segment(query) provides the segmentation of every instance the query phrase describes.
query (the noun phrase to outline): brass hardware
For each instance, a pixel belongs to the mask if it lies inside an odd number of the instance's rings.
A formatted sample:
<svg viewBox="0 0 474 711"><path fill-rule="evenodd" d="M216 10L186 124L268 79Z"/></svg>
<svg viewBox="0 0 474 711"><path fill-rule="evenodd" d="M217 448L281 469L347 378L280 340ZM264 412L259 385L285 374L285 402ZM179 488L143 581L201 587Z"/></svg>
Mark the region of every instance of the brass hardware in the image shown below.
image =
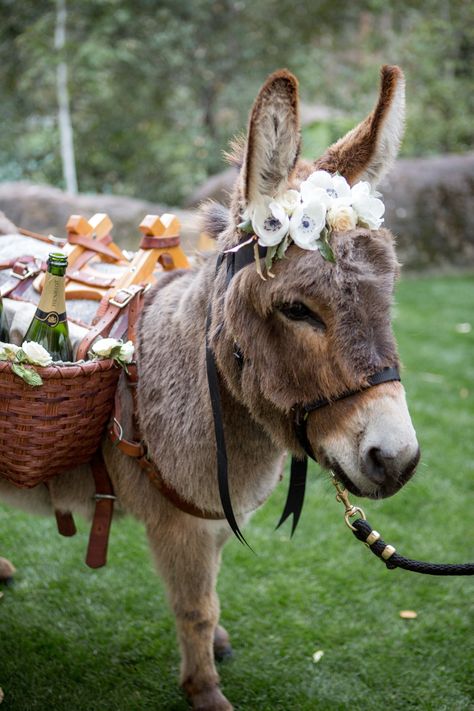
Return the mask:
<svg viewBox="0 0 474 711"><path fill-rule="evenodd" d="M384 560L388 560L396 551L395 547L394 547L390 545L386 545L386 546L383 551L382 550L381 556Z"/></svg>
<svg viewBox="0 0 474 711"><path fill-rule="evenodd" d="M368 546L369 546L373 545L376 541L380 539L381 536L380 533L375 530L372 530L372 531L367 538L365 542Z"/></svg>
<svg viewBox="0 0 474 711"><path fill-rule="evenodd" d="M336 496L336 500L344 505L345 509L344 518L346 524L352 531L356 530L354 526L350 522L350 518L359 515L363 520L367 520L364 511L359 507L353 506L349 500L349 496L347 491L340 483L332 472L332 482L335 487L337 492Z"/></svg>

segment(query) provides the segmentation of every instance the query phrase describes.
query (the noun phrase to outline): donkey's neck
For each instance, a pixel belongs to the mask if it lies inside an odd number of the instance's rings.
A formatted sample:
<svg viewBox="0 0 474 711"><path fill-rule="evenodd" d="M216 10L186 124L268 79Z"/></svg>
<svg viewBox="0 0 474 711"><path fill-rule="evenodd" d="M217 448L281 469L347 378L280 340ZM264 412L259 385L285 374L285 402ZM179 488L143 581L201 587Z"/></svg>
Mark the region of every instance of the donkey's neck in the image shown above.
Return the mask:
<svg viewBox="0 0 474 711"><path fill-rule="evenodd" d="M160 470L164 479L186 498L205 509L220 510L216 471L216 449L205 362L206 348L206 317L211 298L215 318L221 318L222 301L219 297L223 287L215 278L215 260L211 259L197 270L166 276L150 294L139 326L139 377L138 400L140 424L143 437L151 457ZM236 512L251 509L267 497L276 482L282 454L235 393L228 388L226 373L220 372L220 386L229 468L230 489ZM230 366L238 368L237 362Z"/></svg>

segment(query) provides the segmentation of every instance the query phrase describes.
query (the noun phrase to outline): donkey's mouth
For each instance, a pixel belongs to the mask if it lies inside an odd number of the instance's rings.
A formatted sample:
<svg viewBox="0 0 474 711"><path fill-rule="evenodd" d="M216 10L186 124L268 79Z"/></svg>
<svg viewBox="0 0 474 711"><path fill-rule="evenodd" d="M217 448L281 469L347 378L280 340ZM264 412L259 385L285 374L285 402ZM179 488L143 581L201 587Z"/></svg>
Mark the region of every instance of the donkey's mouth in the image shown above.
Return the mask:
<svg viewBox="0 0 474 711"><path fill-rule="evenodd" d="M409 480L413 476L420 457L419 448L416 453L398 476L386 477L384 481L376 485L365 491L359 488L349 477L335 459L331 463L330 468L334 473L336 477L344 486L349 492L356 496L372 499L382 499L390 497L397 493Z"/></svg>
<svg viewBox="0 0 474 711"><path fill-rule="evenodd" d="M364 495L362 492L352 481L345 473L341 467L337 462L333 461L330 467L336 477L343 485L349 492L356 496L363 497Z"/></svg>

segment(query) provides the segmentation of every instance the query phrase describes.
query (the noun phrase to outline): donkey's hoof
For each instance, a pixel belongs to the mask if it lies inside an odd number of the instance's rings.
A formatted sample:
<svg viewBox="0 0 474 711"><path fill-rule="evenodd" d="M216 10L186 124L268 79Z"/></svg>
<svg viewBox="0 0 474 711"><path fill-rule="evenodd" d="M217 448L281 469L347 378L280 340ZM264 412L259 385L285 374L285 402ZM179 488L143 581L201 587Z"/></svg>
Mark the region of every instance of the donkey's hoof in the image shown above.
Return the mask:
<svg viewBox="0 0 474 711"><path fill-rule="evenodd" d="M229 659L233 656L233 652L228 633L222 626L218 625L215 630L214 635L214 656L216 660L220 662Z"/></svg>
<svg viewBox="0 0 474 711"><path fill-rule="evenodd" d="M193 711L233 711L233 707L225 697L217 686L216 686L211 689L207 689L197 693L191 697L192 707Z"/></svg>
<svg viewBox="0 0 474 711"><path fill-rule="evenodd" d="M7 583L11 581L16 570L11 562L4 558L0 557L0 582L4 582Z"/></svg>

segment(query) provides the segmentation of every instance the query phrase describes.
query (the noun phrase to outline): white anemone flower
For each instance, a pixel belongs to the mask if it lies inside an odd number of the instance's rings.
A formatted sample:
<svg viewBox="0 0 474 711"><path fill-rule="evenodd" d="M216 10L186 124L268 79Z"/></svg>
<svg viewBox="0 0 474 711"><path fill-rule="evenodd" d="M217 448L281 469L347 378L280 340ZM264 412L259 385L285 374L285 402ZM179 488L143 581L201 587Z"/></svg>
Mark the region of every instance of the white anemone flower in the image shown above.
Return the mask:
<svg viewBox="0 0 474 711"><path fill-rule="evenodd" d="M352 206L358 216L358 221L371 229L377 229L382 225L385 208L384 203L371 192L371 186L367 181L362 181L354 185L351 191Z"/></svg>
<svg viewBox="0 0 474 711"><path fill-rule="evenodd" d="M287 234L289 229L289 218L283 206L277 202L269 201L260 204L253 209L252 214L252 225L260 245L269 247L278 245Z"/></svg>
<svg viewBox="0 0 474 711"><path fill-rule="evenodd" d="M326 207L324 203L319 200L313 200L301 204L296 208L290 221L290 234L292 239L300 248L308 250L315 250L319 248L318 241L325 226L326 218Z"/></svg>
<svg viewBox="0 0 474 711"><path fill-rule="evenodd" d="M300 187L302 198L304 202L316 199L324 203L327 209L331 208L332 201L337 199L347 205L351 205L351 189L345 178L340 175L331 176L327 171L320 170L313 173L302 183Z"/></svg>

